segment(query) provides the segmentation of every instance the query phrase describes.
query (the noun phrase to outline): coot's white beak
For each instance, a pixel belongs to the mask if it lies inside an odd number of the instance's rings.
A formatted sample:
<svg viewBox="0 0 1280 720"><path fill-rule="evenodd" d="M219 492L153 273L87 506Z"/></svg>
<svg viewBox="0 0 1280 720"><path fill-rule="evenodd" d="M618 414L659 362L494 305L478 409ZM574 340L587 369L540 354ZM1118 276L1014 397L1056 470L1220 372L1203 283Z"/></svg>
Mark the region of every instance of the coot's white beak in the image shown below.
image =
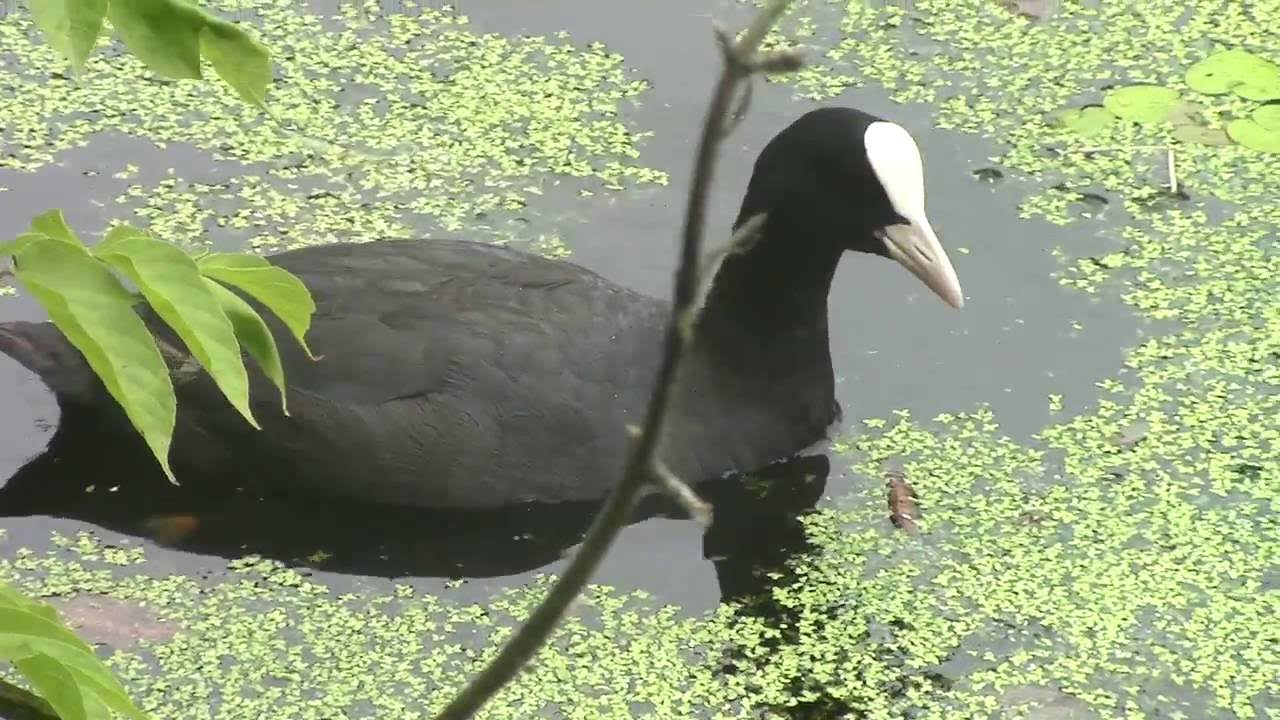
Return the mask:
<svg viewBox="0 0 1280 720"><path fill-rule="evenodd" d="M963 307L964 299L958 278L950 261L926 217L922 216L911 220L906 224L897 224L885 227L878 234L885 245L890 256L905 267L948 304L957 309Z"/></svg>
<svg viewBox="0 0 1280 720"><path fill-rule="evenodd" d="M923 164L918 147L907 131L897 124L878 120L867 127L863 138L868 160L896 215L906 222L883 227L875 233L884 244L890 256L909 270L952 307L961 308L964 303L963 293L953 267L924 212Z"/></svg>

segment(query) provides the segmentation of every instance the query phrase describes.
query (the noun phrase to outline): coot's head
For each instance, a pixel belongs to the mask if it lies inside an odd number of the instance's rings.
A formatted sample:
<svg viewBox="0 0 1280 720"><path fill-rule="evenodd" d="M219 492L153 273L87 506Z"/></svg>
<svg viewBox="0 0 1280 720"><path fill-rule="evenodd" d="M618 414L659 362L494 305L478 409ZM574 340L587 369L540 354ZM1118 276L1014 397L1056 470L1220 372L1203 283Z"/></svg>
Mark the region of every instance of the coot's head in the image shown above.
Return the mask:
<svg viewBox="0 0 1280 720"><path fill-rule="evenodd" d="M795 252L806 251L798 243L819 243L825 247L864 252L889 257L903 265L952 307L962 307L963 296L956 274L925 213L923 169L919 148L903 127L852 108L828 107L804 114L771 140L758 157L737 224L762 211L768 212L765 232L771 237L784 236Z"/></svg>

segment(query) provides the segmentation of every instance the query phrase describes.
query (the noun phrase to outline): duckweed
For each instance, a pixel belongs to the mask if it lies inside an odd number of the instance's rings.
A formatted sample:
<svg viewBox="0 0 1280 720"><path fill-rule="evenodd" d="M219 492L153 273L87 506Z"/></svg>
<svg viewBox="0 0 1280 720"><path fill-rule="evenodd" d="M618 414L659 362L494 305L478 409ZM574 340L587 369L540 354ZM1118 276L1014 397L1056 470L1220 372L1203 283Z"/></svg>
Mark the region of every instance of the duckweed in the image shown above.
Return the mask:
<svg viewBox="0 0 1280 720"><path fill-rule="evenodd" d="M0 53L15 64L0 79L0 116L5 116L3 168L34 171L106 130L149 139L159 145L187 143L240 171L224 183L191 182L175 176L153 185L134 184L116 201L159 235L180 243L204 243L206 231L274 250L321 242L369 240L465 227L480 237L508 241L519 233L514 220L548 175L563 175L608 193L636 183L666 183L666 175L635 163L644 134L627 127L618 117L619 104L637 96L647 85L624 71L621 57L596 44L576 48L563 38L508 38L471 32L465 17L429 8L367 20L370 12L349 4L331 19L302 12L289 0L250 0L215 3L213 8L252 22L279 68L269 99L286 130L267 122L218 83L166 82L104 39L78 83L56 72L61 66L23 13L11 17L0 29Z"/></svg>
<svg viewBox="0 0 1280 720"><path fill-rule="evenodd" d="M833 47L791 82L804 97L829 98L861 82L884 84L900 101L929 103L937 126L999 139L1001 180L1027 187L1024 214L1111 236L1123 250L1091 258L1058 248L1063 286L1117 300L1173 329L1128 351L1123 374L1102 381L1088 410L1065 417L1060 396L1050 395L1055 420L1026 445L1007 438L990 410L982 407L921 421L905 413L869 419L833 444L865 481L803 520L815 552L795 559L766 596L725 605L704 617L686 618L642 595L596 586L531 670L482 713L486 718L710 717L1028 717L1045 708L1083 717L1269 717L1280 698L1280 594L1275 585L1280 559L1280 338L1278 162L1247 147L1182 143L1171 124L1103 123L1086 137L1056 120L1062 109L1099 104L1108 86L1158 85L1201 105L1209 128L1257 113L1259 103L1233 94L1203 95L1186 86L1185 69L1224 48L1274 53L1270 28L1280 27L1280 1L1206 0L1066 4L1058 15L1037 21L1013 15L989 0L916 0L913 11L872 3L807 1L771 43ZM183 629L174 639L114 649L110 661L148 707L162 717L424 716L505 638L547 587L547 577L478 604L411 592L337 594L295 570L251 557L233 564L229 581L149 576L136 553L113 553L92 538L76 537L42 554L6 547L0 575L40 594L100 593L141 602ZM260 245L288 244L315 231L359 240L364 227L396 227L407 205L382 197L343 216L343 201L320 214L287 183L313 180L341 198L404 190L397 160L343 160L351 175L319 170L334 158L222 118L223 111L147 131L199 143L250 165L295 158L299 164L228 184L237 209L208 215L252 230ZM502 180L552 171L642 182L644 172L553 151L563 130L629 159L634 148L621 124L557 126L510 158L493 143L498 131L480 120L478 137L458 128L432 135L490 151L482 171ZM535 82L516 41L459 39L459 21L443 17L418 40L466 57L471 51ZM889 456L901 456L919 499L921 534L899 534L887 522L878 468ZM83 135L75 113L59 114L60 134L27 111L25 163ZM1105 193L1126 215L1117 226L1082 218L1073 209L1084 190ZM459 222L500 205L524 179L451 209L419 208ZM369 140L369 151L391 151L406 141L424 143L421 160L447 169L455 156L412 133ZM1152 153L1131 148L1176 146L1182 193L1169 193ZM607 67L611 95L587 94L606 117L626 96L619 64L592 56ZM378 102L350 115L327 109L332 139L352 136L358 118L377 118ZM160 222L164 207L145 189L127 198ZM418 71L395 69L362 71L374 85ZM263 14L284 28L309 23L267 6ZM285 70L333 93L338 89L304 67ZM206 221L189 209L175 232L195 233ZM280 87L281 103L303 121L305 104ZM355 44L334 63L384 51ZM272 47L298 47L300 34L283 33ZM150 93L196 92L139 82ZM352 42L342 31L326 42Z"/></svg>
<svg viewBox="0 0 1280 720"><path fill-rule="evenodd" d="M797 669L824 662L863 668L877 683L815 687L816 694L880 718L927 710L969 715L1002 707L1027 688L1051 688L1108 716L1263 717L1280 693L1280 631L1270 619L1280 611L1274 573L1280 559L1275 511L1280 501L1280 396L1278 300L1280 215L1271 199L1280 183L1280 162L1247 146L1211 147L1179 141L1171 124L1093 122L1087 114L1062 124L1057 108L1096 105L1109 87L1156 86L1130 95L1153 106L1181 97L1202 106L1207 127L1220 129L1261 110L1248 97L1200 94L1186 85L1186 68L1227 47L1263 54L1277 52L1268 29L1280 22L1280 2L1104 3L1093 9L1070 5L1043 22L1009 15L995 3L919 1L912 12L895 7L810 3L801 10L849 34L795 85L799 94L820 98L869 80L883 84L902 102L931 102L937 126L994 137L1005 144L999 167L1033 188L1023 205L1024 214L1113 236L1123 251L1081 258L1061 247L1061 284L1120 299L1146 317L1175 323L1172 333L1145 341L1127 355L1125 377L1100 383L1101 395L1089 412L1042 429L1033 447L1005 440L986 409L924 421L872 422L840 444L869 478L890 455L912 454L906 468L921 499L929 537L919 543L879 536L880 488L874 484L809 519L824 541L822 560L800 562L801 594L812 596L815 569L843 592L825 607L847 630L821 633L863 642L793 641L780 649L801 654ZM1086 189L1110 195L1128 214L1118 227L1097 228L1073 212L1077 193ZM1139 147L1171 147L1177 150L1183 194L1169 192L1152 153ZM778 44L798 44L810 35L804 30L776 37ZM892 627L879 641L866 627ZM1134 120L1154 118L1137 106ZM886 702L889 687L902 696ZM810 601L790 602L811 612Z"/></svg>

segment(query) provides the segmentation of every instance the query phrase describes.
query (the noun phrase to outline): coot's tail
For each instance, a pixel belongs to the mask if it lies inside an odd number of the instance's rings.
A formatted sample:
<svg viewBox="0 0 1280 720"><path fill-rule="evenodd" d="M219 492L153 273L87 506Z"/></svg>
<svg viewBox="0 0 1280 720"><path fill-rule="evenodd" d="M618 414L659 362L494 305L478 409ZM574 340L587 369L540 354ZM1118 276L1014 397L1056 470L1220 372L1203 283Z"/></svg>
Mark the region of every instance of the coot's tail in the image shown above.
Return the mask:
<svg viewBox="0 0 1280 720"><path fill-rule="evenodd" d="M60 406L69 403L92 405L100 398L101 384L83 356L52 323L16 321L0 323L0 352L11 357L36 374L58 399Z"/></svg>

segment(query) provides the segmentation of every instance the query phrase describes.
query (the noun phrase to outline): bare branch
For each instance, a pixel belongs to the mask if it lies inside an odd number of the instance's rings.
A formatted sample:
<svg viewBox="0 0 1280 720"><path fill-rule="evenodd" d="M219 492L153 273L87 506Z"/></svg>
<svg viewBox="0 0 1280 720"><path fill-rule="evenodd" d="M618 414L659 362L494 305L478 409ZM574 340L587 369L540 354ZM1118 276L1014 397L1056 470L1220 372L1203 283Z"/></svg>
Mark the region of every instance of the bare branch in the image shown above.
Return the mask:
<svg viewBox="0 0 1280 720"><path fill-rule="evenodd" d="M693 489L672 472L667 466L656 460L651 471L652 479L648 486L656 491L663 492L682 505L688 514L705 527L710 525L712 516L711 505L700 498ZM642 429L629 423L625 428L632 440L638 440L642 433Z"/></svg>
<svg viewBox="0 0 1280 720"><path fill-rule="evenodd" d="M768 214L761 212L750 217L738 228L725 246L709 253L704 257L700 271L705 277L719 260L724 257L741 253L750 249L758 239Z"/></svg>
<svg viewBox="0 0 1280 720"><path fill-rule="evenodd" d="M733 133L744 119L749 109L753 94L753 90L754 86L749 77L743 84L741 93L737 103L732 111L724 129L723 135L727 136Z"/></svg>
<svg viewBox="0 0 1280 720"><path fill-rule="evenodd" d="M681 361L690 333L681 328L698 296L706 211L717 151L723 138L727 118L738 84L754 71L751 62L766 34L790 4L790 0L770 0L737 42L731 43L722 31L719 35L725 63L710 102L699 143L683 229L683 242L661 363L656 375L645 422L633 448L623 477L592 524L577 554L542 602L490 662L437 716L438 720L462 720L472 717L489 699L520 672L547 639L563 615L588 582L629 517L637 497L652 480L662 430Z"/></svg>
<svg viewBox="0 0 1280 720"><path fill-rule="evenodd" d="M784 50L765 55L757 59L753 64L756 71L768 74L776 74L793 72L800 69L804 62L802 53L798 50Z"/></svg>
<svg viewBox="0 0 1280 720"><path fill-rule="evenodd" d="M663 463L656 461L653 472L659 483L659 487L680 503L691 516L705 528L711 525L713 518L713 507L696 494L693 489L678 477Z"/></svg>

